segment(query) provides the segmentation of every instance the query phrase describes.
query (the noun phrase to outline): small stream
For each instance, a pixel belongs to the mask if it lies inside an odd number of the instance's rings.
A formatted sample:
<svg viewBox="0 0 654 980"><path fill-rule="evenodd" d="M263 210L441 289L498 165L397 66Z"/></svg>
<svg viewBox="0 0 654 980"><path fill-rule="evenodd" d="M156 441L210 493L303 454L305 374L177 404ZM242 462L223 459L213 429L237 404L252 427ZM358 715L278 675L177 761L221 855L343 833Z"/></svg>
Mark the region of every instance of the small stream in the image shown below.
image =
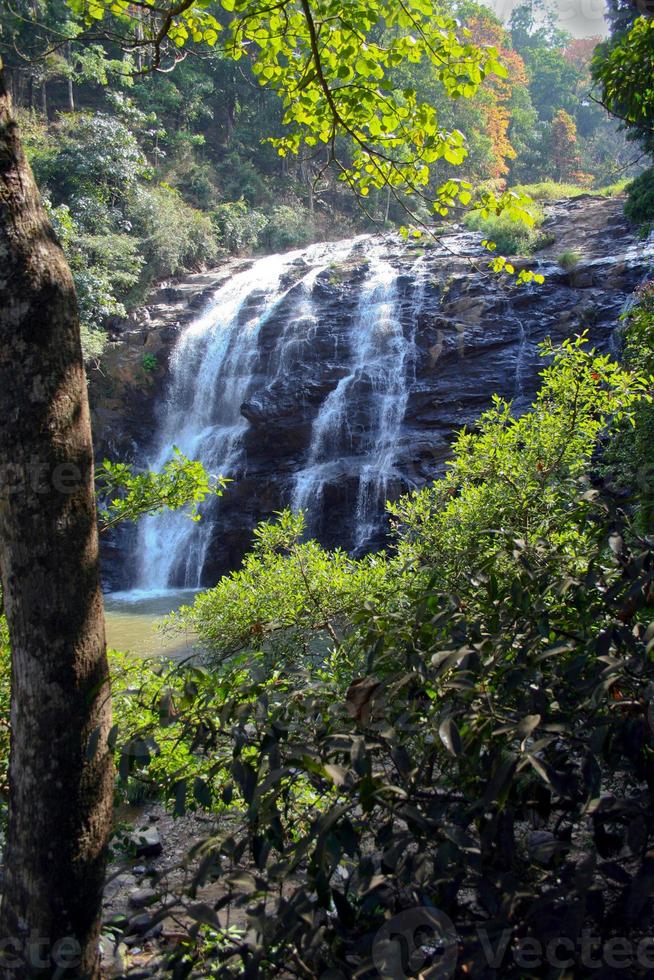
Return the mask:
<svg viewBox="0 0 654 980"><path fill-rule="evenodd" d="M195 634L162 633L158 627L163 617L183 605L191 604L198 591L193 589L173 589L156 591L135 590L128 592L116 592L105 595L105 616L108 647L140 657L155 657L164 656L171 659L180 660L201 652L201 647Z"/></svg>

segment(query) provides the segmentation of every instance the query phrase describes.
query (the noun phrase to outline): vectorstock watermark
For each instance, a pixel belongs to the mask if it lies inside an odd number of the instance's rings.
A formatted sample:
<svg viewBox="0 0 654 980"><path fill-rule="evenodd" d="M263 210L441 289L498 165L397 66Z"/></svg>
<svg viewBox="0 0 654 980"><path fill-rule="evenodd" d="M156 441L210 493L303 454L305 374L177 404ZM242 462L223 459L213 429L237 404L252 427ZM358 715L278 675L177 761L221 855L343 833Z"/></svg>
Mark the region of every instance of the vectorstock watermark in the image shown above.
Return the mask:
<svg viewBox="0 0 654 980"><path fill-rule="evenodd" d="M0 466L0 493L10 495L27 492L45 495L53 493L68 495L75 493L85 482L85 475L81 467L71 462L63 462L50 467L34 458L30 461L19 464L10 463Z"/></svg>
<svg viewBox="0 0 654 980"><path fill-rule="evenodd" d="M458 939L455 928L448 916L438 910L425 907L418 907L403 911L385 923L374 938L372 952L374 965L380 976L388 980L402 980L420 975L423 980L449 980L454 974L458 957Z"/></svg>
<svg viewBox="0 0 654 980"><path fill-rule="evenodd" d="M31 970L43 970L55 968L62 971L73 969L80 965L82 949L78 940L73 937L66 937L53 941L32 931L26 938L8 937L0 939L0 970L24 970L26 966Z"/></svg>
<svg viewBox="0 0 654 980"><path fill-rule="evenodd" d="M534 937L514 937L509 928L498 935L480 927L476 931L476 959L479 953L487 966L496 970L512 965L521 970L536 970L546 967L561 971L580 966L586 969L608 969L618 972L637 968L654 970L654 937L634 941L624 937L601 938L589 930L584 930L576 940L566 936L557 937L542 941ZM372 949L373 964L382 980L407 980L418 976L423 980L449 980L455 974L460 952L460 940L454 925L447 915L437 909L418 907L403 911L386 922L375 936Z"/></svg>

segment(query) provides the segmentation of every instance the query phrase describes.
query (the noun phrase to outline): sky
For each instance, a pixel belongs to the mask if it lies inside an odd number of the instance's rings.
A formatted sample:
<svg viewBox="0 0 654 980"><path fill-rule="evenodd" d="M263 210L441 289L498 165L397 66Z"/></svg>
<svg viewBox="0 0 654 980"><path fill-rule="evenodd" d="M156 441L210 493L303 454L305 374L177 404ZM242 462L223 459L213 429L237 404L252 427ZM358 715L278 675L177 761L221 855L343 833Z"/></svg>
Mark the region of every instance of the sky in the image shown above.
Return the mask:
<svg viewBox="0 0 654 980"><path fill-rule="evenodd" d="M597 35L605 36L607 32L607 26L604 17L605 4L604 0L546 0L547 7L558 11L558 18L560 27L576 38L592 37ZM519 4L522 0L483 0L486 4L492 8L496 14L503 22L507 22L513 8Z"/></svg>

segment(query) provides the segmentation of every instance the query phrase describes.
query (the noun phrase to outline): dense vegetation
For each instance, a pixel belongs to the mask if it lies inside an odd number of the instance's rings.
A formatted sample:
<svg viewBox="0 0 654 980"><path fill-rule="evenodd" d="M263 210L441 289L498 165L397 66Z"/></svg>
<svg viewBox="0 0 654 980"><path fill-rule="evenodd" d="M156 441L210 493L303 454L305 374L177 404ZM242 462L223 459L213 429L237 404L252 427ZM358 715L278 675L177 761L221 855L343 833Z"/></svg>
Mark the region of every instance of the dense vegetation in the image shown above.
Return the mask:
<svg viewBox="0 0 654 980"><path fill-rule="evenodd" d="M127 744L119 741L118 763L126 790L133 781L169 798L178 812L200 806L229 814L224 830L197 847L195 888L220 880L225 896L214 909L198 905L198 925L183 948L186 963L217 976L274 975L296 962L318 977L327 969L342 977L386 962L387 975L396 976L403 960L384 923L411 930L413 917L426 931L415 952L424 967L430 956L457 963L457 975L492 976L484 937L497 948L503 976L523 977L533 943L563 942L570 963L583 963L583 936L628 937L635 950L642 933L634 926L647 903L652 835L651 694L654 677L650 604L654 577L649 474L654 320L649 283L625 321L627 368L592 350L582 336L556 349L544 344L542 387L531 410L516 420L509 404L496 399L474 430L460 433L446 477L390 507L396 535L391 551L357 561L302 540L302 518L286 513L257 530L254 549L243 566L170 620L169 628L194 628L212 653L209 665L151 675L142 665L127 701L118 699ZM247 906L254 930L246 935L219 927L218 908L232 901ZM455 922L456 942L442 923Z"/></svg>
<svg viewBox="0 0 654 980"><path fill-rule="evenodd" d="M591 350L582 336L555 349L545 344L542 387L531 410L517 420L498 398L473 430L460 433L445 477L391 507L396 537L391 551L357 561L302 540L303 520L288 513L256 530L255 548L242 567L171 619L169 628L194 628L212 653L210 665L161 670L114 655L119 790L168 796L179 813L189 806L229 811L225 832L203 843L194 888L221 879L228 902L246 903L258 925L247 937L231 929L223 935L214 909L198 906L198 927L182 946L183 962L219 976L268 975L298 960L319 976L326 968L346 975L399 954L381 932L387 918L430 908L422 964L434 935L451 946L438 914L456 922L459 975L491 976L479 930L495 944L502 935L502 976L524 976L521 950L562 937L576 963L583 933L641 938L634 926L647 901L652 824L651 697L654 681L648 608L654 581L650 498L654 320L649 283L625 320L626 368ZM117 519L193 500L207 490L202 473L182 458L173 474L180 496L161 495L162 483L110 466L104 478ZM7 748L7 674L3 671L1 744ZM256 907L265 897L268 923L256 919Z"/></svg>
<svg viewBox="0 0 654 980"><path fill-rule="evenodd" d="M284 249L374 226L396 227L407 222L401 194L372 186L359 201L327 162L327 151L307 144L298 155L281 155L269 140L283 138L282 110L276 92L259 84L261 66L247 54L235 64L219 46L194 51L169 74L149 74L135 82L128 70L140 56L138 50L126 60L118 47L99 37L93 44L79 42L68 3L19 0L2 22L0 44L21 116L26 149L73 271L78 292L88 356L98 358L111 320L140 305L152 283L215 263L220 255ZM601 187L629 175L633 152L606 111L588 98L593 41L574 41L529 3L517 8L507 29L487 8L466 2L453 8L468 26L472 43L494 46L507 74L488 77L474 99L451 100L449 90L428 65L405 60L401 69L405 91L436 109L440 125L466 134L467 155L460 168L462 180L495 188L539 181L571 182L574 188ZM533 248L538 236L518 228L506 217L498 230L510 253ZM430 164L432 188L451 176L447 157ZM414 200L410 206L417 221L430 220L423 204ZM52 42L61 36L71 38L64 44Z"/></svg>
<svg viewBox="0 0 654 980"><path fill-rule="evenodd" d="M643 283L625 317L622 364L589 348L583 334L556 347L544 342L542 386L530 410L516 419L512 405L496 397L474 427L457 435L446 476L389 506L394 535L388 551L358 560L305 539L302 515L287 513L259 527L244 565L168 620L167 629L195 630L208 652L206 663L174 669L113 656L117 794L161 796L179 812L200 807L225 819L190 855L195 877L185 901L185 933L166 963L175 976L235 976L397 977L435 966L460 976L543 976L548 969L580 971L599 963L609 977L621 952L635 975L651 966L654 951L640 920L651 912L654 779L653 505L650 456L653 427L654 284ZM471 47L457 46L444 19L445 50L469 57L460 74L411 57L412 40L400 32L370 40L382 64L406 73L403 99L379 119L358 96L342 95L346 126L365 125L377 150L344 148L340 182L314 149L327 132L334 106L316 105L313 75L284 106L287 122L319 133L304 140L283 128L280 103L256 81L291 75L288 32L268 32L253 57L228 57L202 18L185 22L210 49L136 85L107 33L93 46L77 44L70 8L102 20L106 0L35 3L12 9L1 35L29 156L75 277L88 356L100 357L108 323L143 301L150 284L233 253L285 247L376 221L387 227L406 221L406 186L420 159L414 218L424 225L469 203L473 183L483 194L539 180L534 197L546 200L568 182L573 192L621 178L631 159L622 136L600 106L584 98L594 43L573 42L527 4L516 9L508 31L486 9L467 2L452 10L466 22ZM195 507L224 484L178 453L159 475L107 462L99 473L101 530L164 508ZM651 150L652 101L638 96L636 75L651 61L652 23L616 12L613 36L593 64L607 100ZM531 229L517 233L509 216L484 206L470 220L508 253L535 248L541 212L531 203ZM0 791L7 793L9 634L0 619ZM343 83L385 75L374 57L339 62L340 48L324 56ZM630 187L629 215L644 225L651 218L652 170ZM404 121L414 151L384 167L377 146ZM249 929L226 928L217 913L231 905L246 909ZM182 48L189 32L183 21L170 28ZM111 10L131 23L128 3L117 0ZM343 183L367 201L362 217ZM54 31L66 41L50 50L41 43ZM210 904L203 902L202 886L219 882ZM448 164L460 166L462 181L449 180ZM559 262L571 269L577 256L566 252ZM98 747L91 736L84 748L91 760ZM129 65L141 71L138 47Z"/></svg>

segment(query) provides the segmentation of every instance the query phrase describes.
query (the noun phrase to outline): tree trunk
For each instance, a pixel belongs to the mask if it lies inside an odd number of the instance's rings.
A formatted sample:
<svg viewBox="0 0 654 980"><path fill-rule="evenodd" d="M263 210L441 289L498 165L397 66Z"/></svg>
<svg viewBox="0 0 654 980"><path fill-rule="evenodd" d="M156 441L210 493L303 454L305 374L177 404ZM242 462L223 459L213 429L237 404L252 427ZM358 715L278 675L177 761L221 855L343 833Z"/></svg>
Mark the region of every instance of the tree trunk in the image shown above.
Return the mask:
<svg viewBox="0 0 654 980"><path fill-rule="evenodd" d="M99 977L98 939L106 847L111 821L114 768L107 740L111 719L102 599L100 591L90 423L75 293L70 271L45 213L21 146L0 62L0 542L0 564L12 649L10 808L0 925L0 976L17 980L39 976Z"/></svg>
<svg viewBox="0 0 654 980"><path fill-rule="evenodd" d="M68 104L68 112L75 113L74 87L72 75L69 73L67 80ZM69 41L66 46L66 55L69 71L72 72L73 68L72 49L71 44Z"/></svg>

